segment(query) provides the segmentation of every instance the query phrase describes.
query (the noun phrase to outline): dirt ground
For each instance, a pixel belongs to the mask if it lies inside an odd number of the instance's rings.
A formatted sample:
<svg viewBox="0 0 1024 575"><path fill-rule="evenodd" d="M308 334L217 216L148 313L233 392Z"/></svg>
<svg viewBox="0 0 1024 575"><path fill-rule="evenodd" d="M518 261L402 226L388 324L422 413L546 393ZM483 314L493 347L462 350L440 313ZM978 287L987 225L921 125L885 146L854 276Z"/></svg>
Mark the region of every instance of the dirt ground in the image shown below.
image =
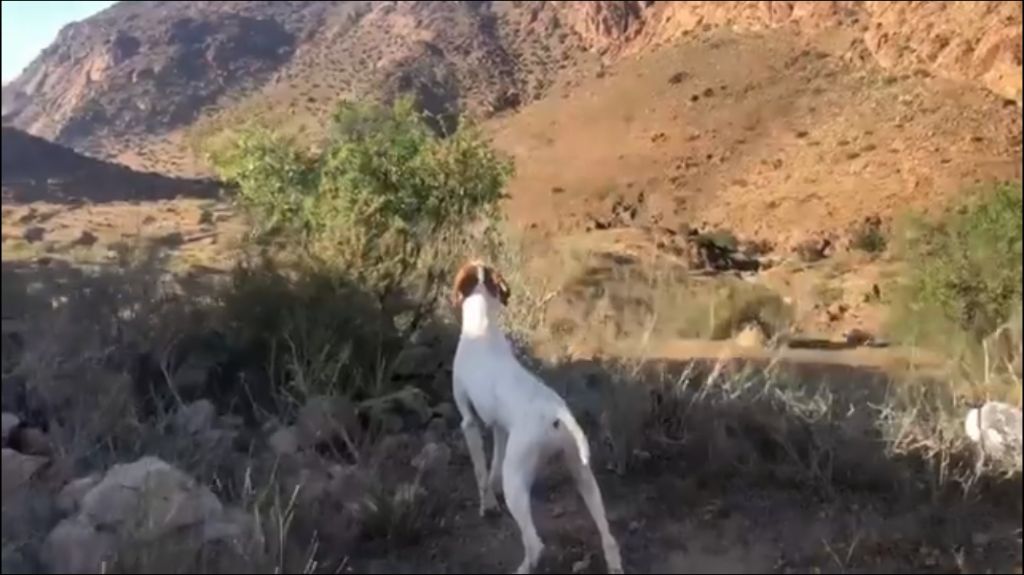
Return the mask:
<svg viewBox="0 0 1024 575"><path fill-rule="evenodd" d="M960 503L942 505L853 491L826 497L805 489L767 486L739 472L730 477L710 477L684 461L659 461L623 477L607 472L599 476L612 528L620 543L626 573L1020 573L1019 510ZM507 512L500 517L480 519L468 456L463 452L452 472L458 507L438 519L439 531L414 546L389 550L376 557L353 558L346 564L349 571L359 573L511 573L522 559L522 549L516 525ZM546 546L539 573L604 573L597 532L572 484L555 469L534 487L534 517Z"/></svg>

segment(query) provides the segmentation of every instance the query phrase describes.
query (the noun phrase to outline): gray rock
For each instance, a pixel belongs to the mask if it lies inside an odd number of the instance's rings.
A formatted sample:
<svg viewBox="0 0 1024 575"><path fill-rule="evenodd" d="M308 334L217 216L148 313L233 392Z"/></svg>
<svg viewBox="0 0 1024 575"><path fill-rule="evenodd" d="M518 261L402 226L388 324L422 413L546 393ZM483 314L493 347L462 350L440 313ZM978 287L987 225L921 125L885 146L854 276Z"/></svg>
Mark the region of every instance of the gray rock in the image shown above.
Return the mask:
<svg viewBox="0 0 1024 575"><path fill-rule="evenodd" d="M49 457L53 455L53 445L48 435L40 429L28 427L29 428L22 428L19 433L20 445L19 450L25 454L45 457Z"/></svg>
<svg viewBox="0 0 1024 575"><path fill-rule="evenodd" d="M431 442L425 445L418 455L414 458L412 462L414 466L423 473L432 472L443 469L448 466L451 456L451 451L447 446L441 443Z"/></svg>
<svg viewBox="0 0 1024 575"><path fill-rule="evenodd" d="M103 572L104 564L114 558L116 551L116 539L113 533L99 531L84 518L77 516L60 522L47 537L44 544L44 561L52 573L85 574Z"/></svg>
<svg viewBox="0 0 1024 575"><path fill-rule="evenodd" d="M92 474L87 476L76 479L70 482L62 488L57 497L56 504L59 511L66 515L70 515L75 513L79 510L82 500L88 492L94 488L101 481L102 477L100 474Z"/></svg>
<svg viewBox="0 0 1024 575"><path fill-rule="evenodd" d="M4 501L23 487L27 486L40 470L48 463L49 458L23 454L12 449L2 448L2 497Z"/></svg>
<svg viewBox="0 0 1024 575"><path fill-rule="evenodd" d="M392 364L391 371L393 377L406 378L431 375L436 372L443 362L434 349L425 345L411 345L400 352Z"/></svg>
<svg viewBox="0 0 1024 575"><path fill-rule="evenodd" d="M244 555L249 539L254 534L252 519L238 510L225 510L211 491L183 472L155 457L144 457L134 462L113 466L102 478L91 476L71 482L59 495L61 508L78 510L77 514L59 523L46 539L44 546L45 558L52 572L71 573L97 573L108 567L113 558L135 557L146 560L151 565L183 572L193 572L201 558L215 556L222 551L240 556ZM234 545L207 547L212 542L228 542Z"/></svg>
<svg viewBox="0 0 1024 575"><path fill-rule="evenodd" d="M8 439L12 430L20 424L20 419L14 414L6 412L3 412L0 418L0 422L2 422L2 439L3 445L7 445Z"/></svg>
<svg viewBox="0 0 1024 575"><path fill-rule="evenodd" d="M95 526L110 530L126 531L140 541L152 541L180 528L200 524L221 514L223 510L219 501L209 489L196 483L192 478L156 457L144 457L132 463L117 465L110 469L102 480L81 499L81 514Z"/></svg>
<svg viewBox="0 0 1024 575"><path fill-rule="evenodd" d="M268 443L272 451L278 456L288 456L296 454L299 450L300 446L299 436L297 431L294 426L289 426L280 428L270 435L268 439Z"/></svg>
<svg viewBox="0 0 1024 575"><path fill-rule="evenodd" d="M192 435L197 435L210 430L212 427L216 418L216 409L212 402L206 399L202 399L181 407L174 415L174 427L181 433Z"/></svg>

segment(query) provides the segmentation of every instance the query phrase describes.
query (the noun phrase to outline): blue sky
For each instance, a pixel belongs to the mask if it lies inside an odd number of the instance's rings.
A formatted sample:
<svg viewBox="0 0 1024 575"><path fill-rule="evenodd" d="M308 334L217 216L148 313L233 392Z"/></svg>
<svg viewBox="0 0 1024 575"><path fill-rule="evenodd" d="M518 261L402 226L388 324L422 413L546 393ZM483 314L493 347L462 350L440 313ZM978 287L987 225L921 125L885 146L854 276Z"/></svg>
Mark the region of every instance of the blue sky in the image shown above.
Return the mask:
<svg viewBox="0 0 1024 575"><path fill-rule="evenodd" d="M61 28L68 23L83 19L115 3L110 1L13 1L3 0L0 4L2 11L0 15L0 36L2 64L2 80L5 84L17 76L26 65L32 61L39 52L51 43Z"/></svg>

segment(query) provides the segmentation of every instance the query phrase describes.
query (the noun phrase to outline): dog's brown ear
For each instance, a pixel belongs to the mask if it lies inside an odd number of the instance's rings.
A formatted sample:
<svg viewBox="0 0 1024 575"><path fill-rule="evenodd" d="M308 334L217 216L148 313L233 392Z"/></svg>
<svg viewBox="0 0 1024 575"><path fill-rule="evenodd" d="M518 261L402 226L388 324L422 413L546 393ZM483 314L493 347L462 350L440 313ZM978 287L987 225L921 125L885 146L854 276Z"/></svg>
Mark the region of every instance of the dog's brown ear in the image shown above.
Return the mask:
<svg viewBox="0 0 1024 575"><path fill-rule="evenodd" d="M452 298L452 303L456 308L461 307L462 301L476 289L478 283L478 279L475 265L471 263L467 263L460 268L456 275L453 283Z"/></svg>
<svg viewBox="0 0 1024 575"><path fill-rule="evenodd" d="M493 297L500 301L502 305L507 306L511 293L511 291L506 281L500 272L492 268L488 267L486 270L485 279L487 283L487 287Z"/></svg>

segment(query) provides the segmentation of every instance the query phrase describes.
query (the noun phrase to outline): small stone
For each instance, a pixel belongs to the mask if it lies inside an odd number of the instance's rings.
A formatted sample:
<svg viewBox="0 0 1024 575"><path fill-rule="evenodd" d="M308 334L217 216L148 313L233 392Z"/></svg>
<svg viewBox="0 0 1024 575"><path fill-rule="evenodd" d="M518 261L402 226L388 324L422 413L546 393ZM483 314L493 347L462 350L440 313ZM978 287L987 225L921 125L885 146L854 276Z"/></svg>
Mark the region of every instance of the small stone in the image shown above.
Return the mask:
<svg viewBox="0 0 1024 575"><path fill-rule="evenodd" d="M2 421L2 443L6 446L12 430L16 428L20 423L20 418L12 413L4 412L0 417L0 421Z"/></svg>
<svg viewBox="0 0 1024 575"><path fill-rule="evenodd" d="M300 444L298 432L293 425L287 427L283 427L274 432L268 439L268 443L272 451L279 456L285 456L292 455L298 452Z"/></svg>
<svg viewBox="0 0 1024 575"><path fill-rule="evenodd" d="M858 346L856 347L867 345L874 341L874 336L868 331L858 328L854 328L845 333L844 336L847 344L853 346Z"/></svg>
<svg viewBox="0 0 1024 575"><path fill-rule="evenodd" d="M435 406L433 410L435 416L440 418L447 423L452 423L457 422L460 418L458 411L450 402L442 402Z"/></svg>
<svg viewBox="0 0 1024 575"><path fill-rule="evenodd" d="M430 421L424 435L428 441L438 442L443 440L448 430L448 425L443 419L435 418Z"/></svg>
<svg viewBox="0 0 1024 575"><path fill-rule="evenodd" d="M24 240L29 243L35 243L43 240L46 233L46 229L40 226L33 226L25 229L22 235Z"/></svg>
<svg viewBox="0 0 1024 575"><path fill-rule="evenodd" d="M971 535L972 544L977 547L984 547L990 544L992 538L990 534L980 532L976 532Z"/></svg>
<svg viewBox="0 0 1024 575"><path fill-rule="evenodd" d="M835 322L841 320L845 315L849 307L844 303L840 302L832 303L827 309L826 312L829 322Z"/></svg>
<svg viewBox="0 0 1024 575"><path fill-rule="evenodd" d="M590 567L591 561L591 557L588 553L584 558L573 563L572 568L572 573L576 574L581 573L585 571Z"/></svg>
<svg viewBox="0 0 1024 575"><path fill-rule="evenodd" d="M98 241L98 236L90 231L88 230L84 230L80 233L79 237L74 240L73 244L76 246L89 247L95 245Z"/></svg>
<svg viewBox="0 0 1024 575"><path fill-rule="evenodd" d="M206 399L202 399L183 406L175 413L174 422L174 426L179 432L191 435L197 435L211 429L216 417L216 409L212 402Z"/></svg>

